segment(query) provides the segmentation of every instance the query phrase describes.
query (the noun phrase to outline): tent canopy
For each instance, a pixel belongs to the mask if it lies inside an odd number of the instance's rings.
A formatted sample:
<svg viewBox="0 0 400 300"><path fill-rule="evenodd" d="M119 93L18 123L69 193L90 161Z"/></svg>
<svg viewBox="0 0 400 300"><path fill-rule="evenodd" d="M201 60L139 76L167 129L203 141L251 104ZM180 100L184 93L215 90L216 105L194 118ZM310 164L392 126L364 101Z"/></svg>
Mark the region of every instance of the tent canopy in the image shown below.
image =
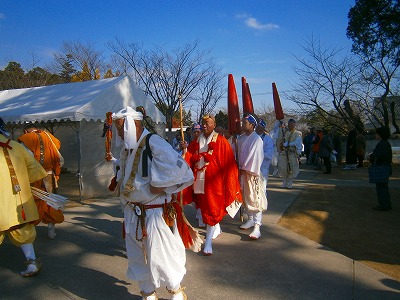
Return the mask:
<svg viewBox="0 0 400 300"><path fill-rule="evenodd" d="M107 79L47 86L30 88L0 91L0 116L5 123L13 123L59 121L63 120L76 121L86 120L87 121L104 121L106 112L110 111L115 112L127 106L141 106L145 107L147 115L151 117L154 122L159 123L165 123L165 118L162 114L138 86L133 81L129 76L124 76Z"/></svg>
<svg viewBox="0 0 400 300"><path fill-rule="evenodd" d="M155 129L161 136L164 130L165 118L162 114L144 93L133 81L129 76L115 78L32 88L0 91L0 116L8 126L15 140L23 133L23 122L38 122L39 128L43 127L55 129L52 133L61 141L61 152L65 160L64 168L69 172L76 172L79 183L76 187L79 191L81 199L107 195L110 193L107 188L110 180L114 175L113 163L105 161L105 139L102 135L105 117L107 112L116 112L128 106L132 107L143 106L148 116L156 123ZM117 157L120 152L113 138L112 151Z"/></svg>

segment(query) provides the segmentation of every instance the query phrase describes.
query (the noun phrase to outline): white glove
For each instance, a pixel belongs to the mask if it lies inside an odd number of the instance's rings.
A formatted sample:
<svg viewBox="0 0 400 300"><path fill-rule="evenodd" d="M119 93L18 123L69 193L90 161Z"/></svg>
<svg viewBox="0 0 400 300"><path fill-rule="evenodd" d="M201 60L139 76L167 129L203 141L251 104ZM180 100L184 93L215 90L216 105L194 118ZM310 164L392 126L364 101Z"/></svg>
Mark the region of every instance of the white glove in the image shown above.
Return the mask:
<svg viewBox="0 0 400 300"><path fill-rule="evenodd" d="M284 147L288 147L289 145L289 143L288 142L284 142L283 145Z"/></svg>
<svg viewBox="0 0 400 300"><path fill-rule="evenodd" d="M334 150L331 152L335 155L337 155L338 154L336 150Z"/></svg>

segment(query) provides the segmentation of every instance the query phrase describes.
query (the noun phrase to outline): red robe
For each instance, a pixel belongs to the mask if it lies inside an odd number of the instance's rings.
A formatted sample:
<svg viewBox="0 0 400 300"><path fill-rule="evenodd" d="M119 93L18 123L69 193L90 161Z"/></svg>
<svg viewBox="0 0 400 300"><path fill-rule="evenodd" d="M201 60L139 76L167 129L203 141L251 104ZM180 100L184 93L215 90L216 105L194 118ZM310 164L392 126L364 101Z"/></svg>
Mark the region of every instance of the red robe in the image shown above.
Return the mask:
<svg viewBox="0 0 400 300"><path fill-rule="evenodd" d="M225 137L218 135L216 142L211 142L212 154L207 156L209 162L205 171L205 181L204 194L194 194L192 185L184 190L184 204L195 202L197 208L201 208L203 222L212 226L220 222L227 213L226 209L234 200L242 202L242 198L238 176L238 169L231 146ZM196 163L198 159L199 144L197 140L190 142L185 155L185 159L193 171L196 179Z"/></svg>

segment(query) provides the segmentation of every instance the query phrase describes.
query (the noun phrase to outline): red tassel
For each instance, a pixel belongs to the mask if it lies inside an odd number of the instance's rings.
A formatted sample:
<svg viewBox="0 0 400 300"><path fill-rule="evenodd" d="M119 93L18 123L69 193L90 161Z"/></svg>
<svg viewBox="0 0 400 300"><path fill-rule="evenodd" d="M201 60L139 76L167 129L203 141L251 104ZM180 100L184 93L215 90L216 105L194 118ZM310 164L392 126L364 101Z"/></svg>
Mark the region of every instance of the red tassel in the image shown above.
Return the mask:
<svg viewBox="0 0 400 300"><path fill-rule="evenodd" d="M21 210L22 217L25 222L26 218L25 212L23 206L22 207L22 212Z"/></svg>
<svg viewBox="0 0 400 300"><path fill-rule="evenodd" d="M188 248L193 245L193 240L190 234L188 226L183 219L183 217L182 212L183 214L182 208L176 201L172 202L176 210L177 216L176 218L178 231L184 244L185 248Z"/></svg>

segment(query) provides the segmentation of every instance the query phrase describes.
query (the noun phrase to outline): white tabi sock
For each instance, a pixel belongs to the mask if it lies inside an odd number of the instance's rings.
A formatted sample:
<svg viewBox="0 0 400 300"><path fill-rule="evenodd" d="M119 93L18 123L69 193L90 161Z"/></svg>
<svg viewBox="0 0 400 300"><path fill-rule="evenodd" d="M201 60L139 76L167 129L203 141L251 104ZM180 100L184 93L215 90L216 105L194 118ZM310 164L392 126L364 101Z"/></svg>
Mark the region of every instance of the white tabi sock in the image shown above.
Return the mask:
<svg viewBox="0 0 400 300"><path fill-rule="evenodd" d="M23 244L20 246L24 254L27 261L32 260L36 260L35 252L32 243L28 244Z"/></svg>
<svg viewBox="0 0 400 300"><path fill-rule="evenodd" d="M206 238L205 244L203 252L204 254L208 254L211 255L212 253L212 238L214 234L216 227L217 226L213 226L207 225L207 229Z"/></svg>

